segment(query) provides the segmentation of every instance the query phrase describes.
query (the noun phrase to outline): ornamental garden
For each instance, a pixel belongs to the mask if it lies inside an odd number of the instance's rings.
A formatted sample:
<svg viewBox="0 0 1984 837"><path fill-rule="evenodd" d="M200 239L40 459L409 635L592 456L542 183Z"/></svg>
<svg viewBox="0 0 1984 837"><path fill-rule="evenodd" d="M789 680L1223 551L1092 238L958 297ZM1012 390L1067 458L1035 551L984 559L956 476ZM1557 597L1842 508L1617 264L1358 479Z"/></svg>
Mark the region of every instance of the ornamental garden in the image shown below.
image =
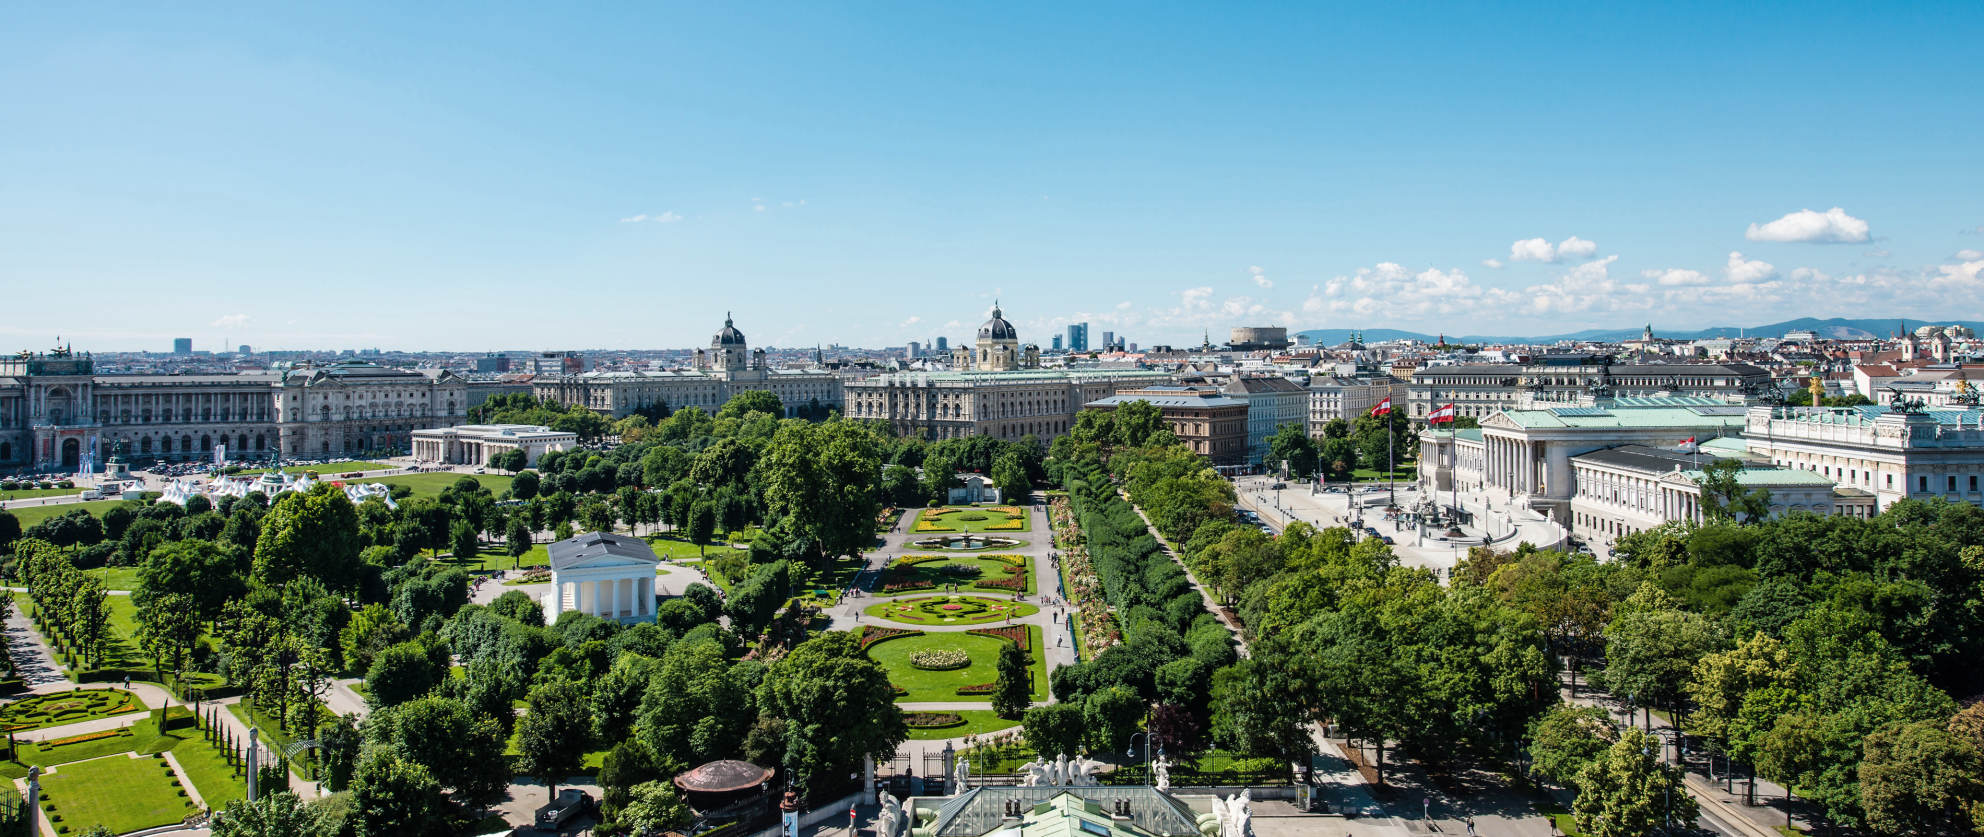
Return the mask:
<svg viewBox="0 0 1984 837"><path fill-rule="evenodd" d="M1018 644L1028 655L1033 701L1044 704L1048 698L1048 682L1038 626L1015 625L961 631L931 632L872 626L864 627L860 641L868 656L884 666L897 690L897 703L976 701L990 702L997 676L996 664L1002 649L1009 644Z"/></svg>
<svg viewBox="0 0 1984 837"><path fill-rule="evenodd" d="M1027 531L1030 525L1026 512L1023 508L1012 506L961 506L925 510L920 513L912 529L913 534L946 533L994 533Z"/></svg>
<svg viewBox="0 0 1984 837"><path fill-rule="evenodd" d="M975 590L1019 595L1035 593L1035 587L1030 558L1019 555L973 555L969 556L915 555L900 557L890 564L878 588L880 595L887 596L928 591L960 591Z"/></svg>
<svg viewBox="0 0 1984 837"><path fill-rule="evenodd" d="M868 616L899 622L921 625L974 625L1026 617L1038 611L1035 605L1006 599L951 594L937 596L894 599L869 606L863 612Z"/></svg>

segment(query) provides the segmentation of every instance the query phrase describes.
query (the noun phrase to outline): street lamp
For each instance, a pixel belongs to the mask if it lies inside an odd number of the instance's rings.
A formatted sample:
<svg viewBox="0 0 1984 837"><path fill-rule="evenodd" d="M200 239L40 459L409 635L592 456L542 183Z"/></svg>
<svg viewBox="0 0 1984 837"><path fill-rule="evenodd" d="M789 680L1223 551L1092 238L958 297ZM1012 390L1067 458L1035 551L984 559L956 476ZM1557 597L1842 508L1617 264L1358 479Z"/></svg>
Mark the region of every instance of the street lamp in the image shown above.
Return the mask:
<svg viewBox="0 0 1984 837"><path fill-rule="evenodd" d="M1151 748L1152 741L1150 731L1146 730L1132 735L1129 742L1129 746L1125 754L1125 758L1133 758L1136 750L1136 739L1140 736L1145 738L1145 745L1144 750L1146 765L1146 778L1151 779L1150 775L1152 755Z"/></svg>

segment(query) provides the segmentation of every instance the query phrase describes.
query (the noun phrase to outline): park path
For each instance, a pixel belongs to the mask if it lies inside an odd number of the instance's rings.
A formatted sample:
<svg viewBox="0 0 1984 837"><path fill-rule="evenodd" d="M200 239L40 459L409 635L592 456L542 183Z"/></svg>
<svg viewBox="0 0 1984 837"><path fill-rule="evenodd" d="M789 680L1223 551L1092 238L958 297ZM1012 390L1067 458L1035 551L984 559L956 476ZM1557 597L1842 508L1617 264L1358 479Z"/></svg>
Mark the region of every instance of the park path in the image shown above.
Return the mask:
<svg viewBox="0 0 1984 837"><path fill-rule="evenodd" d="M1171 560L1183 571L1191 584L1201 595L1205 607L1227 628L1235 643L1238 655L1243 658L1250 656L1243 628L1236 619L1220 606L1208 587L1201 583L1187 563L1183 560L1181 551L1163 535L1159 532L1143 509L1130 500L1126 492L1118 491L1137 513L1149 532L1162 546Z"/></svg>

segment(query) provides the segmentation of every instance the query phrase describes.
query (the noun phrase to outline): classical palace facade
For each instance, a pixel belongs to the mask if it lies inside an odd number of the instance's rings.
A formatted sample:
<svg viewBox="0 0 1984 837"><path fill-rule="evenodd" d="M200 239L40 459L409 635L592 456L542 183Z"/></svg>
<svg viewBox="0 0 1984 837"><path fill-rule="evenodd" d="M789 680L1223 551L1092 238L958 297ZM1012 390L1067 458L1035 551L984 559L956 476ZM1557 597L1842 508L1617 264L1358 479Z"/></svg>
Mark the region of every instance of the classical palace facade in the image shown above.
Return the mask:
<svg viewBox="0 0 1984 837"><path fill-rule="evenodd" d="M992 318L980 328L976 348L958 347L953 360L961 371L892 373L844 383L847 417L887 422L897 433L936 439L984 435L1015 441L1032 434L1044 443L1069 431L1083 406L1124 389L1172 383L1171 373L1142 369L1038 370L1038 346L1020 346L1016 331L995 306Z"/></svg>
<svg viewBox="0 0 1984 837"><path fill-rule="evenodd" d="M320 458L380 451L407 452L413 429L460 424L466 413L466 381L452 373L408 371L356 360L279 372L226 375L136 375L96 374L91 357L64 349L43 353L24 353L0 360L0 468L74 469L87 462L102 464L118 447L135 460L183 461L210 458L215 448L224 445L229 458Z"/></svg>
<svg viewBox="0 0 1984 837"><path fill-rule="evenodd" d="M532 388L536 397L570 406L579 405L617 418L661 404L672 410L694 407L713 413L737 393L765 390L779 398L789 418L810 405L838 409L843 401L840 378L823 369L786 370L768 367L763 349L751 350L744 335L727 315L724 327L713 336L709 350L697 349L693 370L597 371L571 375L538 376Z"/></svg>

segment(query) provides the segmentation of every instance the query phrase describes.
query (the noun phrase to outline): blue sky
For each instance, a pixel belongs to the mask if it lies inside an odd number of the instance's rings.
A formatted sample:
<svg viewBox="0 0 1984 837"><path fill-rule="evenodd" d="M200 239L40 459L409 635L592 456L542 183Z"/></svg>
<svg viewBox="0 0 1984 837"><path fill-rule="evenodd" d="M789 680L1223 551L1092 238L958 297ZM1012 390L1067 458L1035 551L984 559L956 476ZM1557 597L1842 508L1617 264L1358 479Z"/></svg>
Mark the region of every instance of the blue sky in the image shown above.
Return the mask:
<svg viewBox="0 0 1984 837"><path fill-rule="evenodd" d="M846 4L342 4L319 7L16 5L0 35L0 341L38 349L59 334L83 349L161 348L186 335L202 347L629 348L702 344L730 309L755 343L880 345L970 333L996 295L1028 341L1080 319L1142 343L1179 342L1240 324L1539 334L1588 326L1757 324L1800 315L1984 317L1984 99L1974 38L1984 14L1980 4L1424 4Z"/></svg>

